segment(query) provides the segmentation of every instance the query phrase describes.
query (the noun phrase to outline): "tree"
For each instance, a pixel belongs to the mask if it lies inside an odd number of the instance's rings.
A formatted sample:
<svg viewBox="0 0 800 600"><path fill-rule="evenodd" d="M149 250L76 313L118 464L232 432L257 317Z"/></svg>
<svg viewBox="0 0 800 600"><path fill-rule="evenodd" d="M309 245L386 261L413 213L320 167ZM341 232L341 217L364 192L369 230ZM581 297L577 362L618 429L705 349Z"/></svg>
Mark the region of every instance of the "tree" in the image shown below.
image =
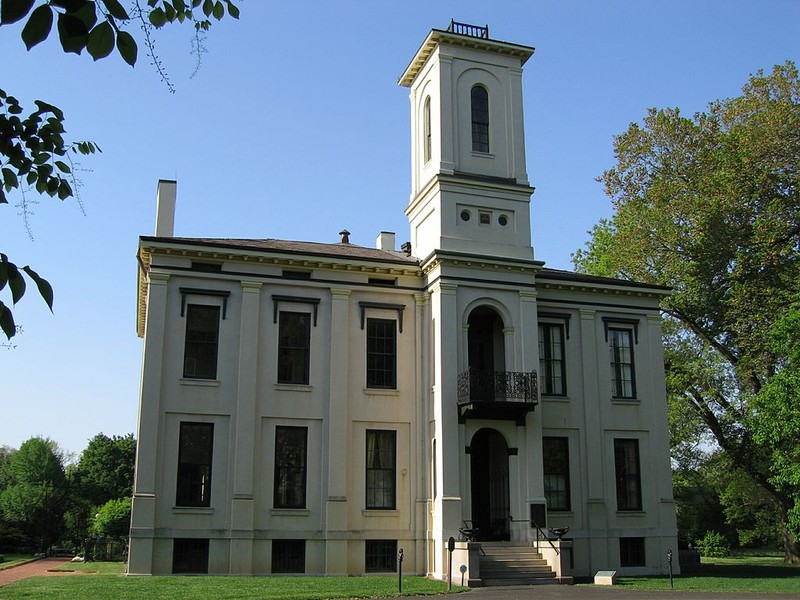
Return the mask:
<svg viewBox="0 0 800 600"><path fill-rule="evenodd" d="M613 141L617 164L600 178L615 207L614 217L596 225L585 248L572 255L577 270L672 287L674 293L661 304L665 319L665 350L670 402L681 406L670 411L703 425L705 432L727 455L733 465L751 478L774 502L782 516L786 560L800 563L800 542L789 521L800 500L796 487L778 485L770 463L776 456L764 451L764 437L756 434L761 416L754 409L755 401L787 360L770 341L770 331L800 290L800 88L796 66L789 62L775 67L770 75L760 72L750 77L740 96L710 103L707 111L687 119L678 109L650 110L641 124L634 123Z"/></svg>
<svg viewBox="0 0 800 600"><path fill-rule="evenodd" d="M154 66L172 92L172 86L155 52L154 31L169 23L194 23L198 61L201 55L203 35L209 30L213 19L220 20L227 14L238 19L239 10L232 0L147 0L145 5L135 0L127 11L118 0L0 0L0 28L24 21L21 37L28 51L49 37L55 21L58 38L64 52L80 54L85 50L96 61L107 57L115 50L128 65L135 66L138 56L138 44L126 27L141 31L144 44ZM77 187L73 174L72 154L90 155L100 150L96 144L87 141L71 142L66 139L65 116L57 106L40 100L35 101L37 108L28 114L14 96L0 88L0 205L8 203L8 194L13 191L20 195L23 215L27 214L26 194L34 193L64 200L75 197ZM28 265L20 267L0 252L0 291L8 287L13 307L24 295L27 287L25 275L35 284L49 308L53 309L53 290L49 283ZM17 333L12 308L0 299L0 328L9 339Z"/></svg>
<svg viewBox="0 0 800 600"><path fill-rule="evenodd" d="M54 441L37 436L26 441L4 462L0 478L3 487L0 493L0 509L6 522L16 525L40 551L45 551L60 537L63 524L64 505L67 497L67 485L64 466L66 457Z"/></svg>
<svg viewBox="0 0 800 600"><path fill-rule="evenodd" d="M109 437L101 433L93 437L86 448L81 454L76 465L69 470L70 479L75 493L95 507L113 500L132 496L136 446L136 442L132 434Z"/></svg>
<svg viewBox="0 0 800 600"><path fill-rule="evenodd" d="M74 545L80 545L91 532L93 526L93 519L99 508L110 502L132 497L136 444L132 434L109 437L101 433L93 437L80 456L78 462L66 469L70 488L70 495L66 515L67 539Z"/></svg>
<svg viewBox="0 0 800 600"><path fill-rule="evenodd" d="M92 528L92 533L96 536L102 538L111 538L120 539L125 538L129 535L131 512L131 497L110 500L101 506L95 516Z"/></svg>
<svg viewBox="0 0 800 600"><path fill-rule="evenodd" d="M797 443L800 438L800 341L797 336L800 329L800 296L778 320L771 330L771 350L782 359L775 374L758 393L754 400L750 416L750 422L757 444L766 455L770 468L769 479L771 484L782 493L796 499L800 498L800 448ZM796 501L793 505L781 506L781 516L785 525L783 535L796 539L800 538L800 502Z"/></svg>

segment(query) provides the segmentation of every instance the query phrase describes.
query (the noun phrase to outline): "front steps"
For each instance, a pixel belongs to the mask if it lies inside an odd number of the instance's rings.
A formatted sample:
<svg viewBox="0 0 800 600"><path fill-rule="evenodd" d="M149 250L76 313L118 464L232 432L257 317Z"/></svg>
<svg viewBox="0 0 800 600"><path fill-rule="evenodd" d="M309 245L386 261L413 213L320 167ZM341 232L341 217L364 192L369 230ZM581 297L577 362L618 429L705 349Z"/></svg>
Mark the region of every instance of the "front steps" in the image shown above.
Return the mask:
<svg viewBox="0 0 800 600"><path fill-rule="evenodd" d="M528 546L511 545L507 543L500 543L482 542L482 547L484 554L480 559L480 574L482 586L500 586L546 584L559 584L556 575L536 548Z"/></svg>

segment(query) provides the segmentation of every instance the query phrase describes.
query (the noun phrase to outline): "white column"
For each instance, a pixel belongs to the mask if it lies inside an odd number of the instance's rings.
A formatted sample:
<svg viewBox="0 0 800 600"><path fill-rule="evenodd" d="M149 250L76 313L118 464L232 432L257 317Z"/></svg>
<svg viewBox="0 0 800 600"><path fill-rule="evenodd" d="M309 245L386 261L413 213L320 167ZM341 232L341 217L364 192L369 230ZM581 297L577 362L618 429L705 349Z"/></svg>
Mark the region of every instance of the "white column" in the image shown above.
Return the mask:
<svg viewBox="0 0 800 600"><path fill-rule="evenodd" d="M162 437L161 393L167 306L169 273L150 270L148 277L147 306L147 327L144 334L144 343L135 475L132 505L128 574L153 574L153 550L156 516L156 485L157 457L159 453L159 441Z"/></svg>
<svg viewBox="0 0 800 600"><path fill-rule="evenodd" d="M462 494L460 474L460 466L464 458L457 417L457 386L459 345L458 336L460 331L457 304L457 286L440 282L432 290L432 314L435 320L433 333L435 348L433 360L436 377L433 394L433 414L437 453L435 465L440 493L434 500L434 528L433 532L436 576L442 577L447 569L444 561L447 539L451 536L457 537L462 520Z"/></svg>
<svg viewBox="0 0 800 600"><path fill-rule="evenodd" d="M256 417L256 396L258 365L258 347L260 324L261 282L243 280L241 284L242 294L237 395L231 444L232 448L230 467L233 473L233 493L231 511L230 574L249 574L253 572L253 544L254 510L253 494L255 435L259 423Z"/></svg>
<svg viewBox="0 0 800 600"><path fill-rule="evenodd" d="M349 354L349 289L331 289L332 304L331 308L330 367L330 394L327 418L327 484L326 515L326 575L346 575L348 571L347 564L348 546L345 534L348 530L347 481L347 459L349 455L348 442L350 431L348 404L349 370L348 358Z"/></svg>

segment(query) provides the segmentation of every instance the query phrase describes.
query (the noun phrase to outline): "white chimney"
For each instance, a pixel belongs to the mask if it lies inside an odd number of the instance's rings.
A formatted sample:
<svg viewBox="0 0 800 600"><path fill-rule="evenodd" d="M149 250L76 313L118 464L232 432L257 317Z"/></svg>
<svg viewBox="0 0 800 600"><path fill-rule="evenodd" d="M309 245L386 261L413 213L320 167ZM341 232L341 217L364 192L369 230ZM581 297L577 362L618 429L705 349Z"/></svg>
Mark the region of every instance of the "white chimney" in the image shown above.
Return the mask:
<svg viewBox="0 0 800 600"><path fill-rule="evenodd" d="M173 180L159 180L157 192L157 210L155 232L155 237L174 237L174 223L177 189L177 182Z"/></svg>
<svg viewBox="0 0 800 600"><path fill-rule="evenodd" d="M388 251L395 251L395 233L382 231L376 239L376 248L381 250Z"/></svg>

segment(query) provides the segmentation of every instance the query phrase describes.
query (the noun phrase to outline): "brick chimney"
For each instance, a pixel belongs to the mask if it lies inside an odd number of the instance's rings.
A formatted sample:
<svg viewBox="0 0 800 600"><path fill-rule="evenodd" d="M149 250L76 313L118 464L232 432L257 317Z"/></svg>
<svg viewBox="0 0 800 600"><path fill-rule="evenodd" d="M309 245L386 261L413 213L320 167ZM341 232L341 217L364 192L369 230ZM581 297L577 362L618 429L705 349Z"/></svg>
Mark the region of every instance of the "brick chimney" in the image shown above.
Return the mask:
<svg viewBox="0 0 800 600"><path fill-rule="evenodd" d="M155 237L174 237L174 222L177 188L177 182L173 180L159 180L157 192L157 210L155 232Z"/></svg>

